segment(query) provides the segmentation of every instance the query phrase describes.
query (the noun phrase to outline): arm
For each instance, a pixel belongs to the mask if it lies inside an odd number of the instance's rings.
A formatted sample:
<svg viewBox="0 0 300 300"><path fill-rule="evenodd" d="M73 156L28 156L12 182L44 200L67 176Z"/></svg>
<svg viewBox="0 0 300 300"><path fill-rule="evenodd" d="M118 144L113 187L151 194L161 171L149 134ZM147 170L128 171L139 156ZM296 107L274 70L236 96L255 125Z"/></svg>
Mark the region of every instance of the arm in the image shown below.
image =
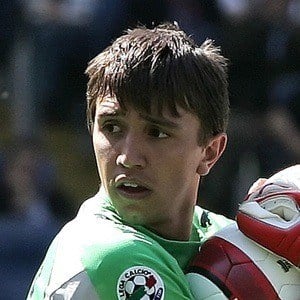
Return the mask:
<svg viewBox="0 0 300 300"><path fill-rule="evenodd" d="M248 195L247 199L240 206L237 216L237 222L240 230L247 236L259 244L277 254L285 258L297 266L300 266L300 208L300 164L286 169L276 174L266 181L260 188Z"/></svg>
<svg viewBox="0 0 300 300"><path fill-rule="evenodd" d="M203 244L199 252L190 263L187 276L191 289L196 299L219 299L235 298L242 299L256 299L260 298L269 299L296 299L300 292L300 274L299 265L300 249L299 232L300 214L299 210L300 188L300 164L278 173L267 180L262 180L253 185L245 202L241 204L238 214L236 224L232 224L217 232Z"/></svg>

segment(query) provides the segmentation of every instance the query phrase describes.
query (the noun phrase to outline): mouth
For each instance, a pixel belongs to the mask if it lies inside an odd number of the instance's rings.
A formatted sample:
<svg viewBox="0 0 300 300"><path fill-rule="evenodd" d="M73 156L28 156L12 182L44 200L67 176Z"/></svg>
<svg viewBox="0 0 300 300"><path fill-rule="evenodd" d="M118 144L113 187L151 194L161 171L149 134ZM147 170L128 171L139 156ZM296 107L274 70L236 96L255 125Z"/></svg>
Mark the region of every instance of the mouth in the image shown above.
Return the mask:
<svg viewBox="0 0 300 300"><path fill-rule="evenodd" d="M118 182L116 185L116 189L119 194L126 198L137 199L141 199L147 197L151 192L151 190L146 186L145 185L135 181L129 181L123 180L125 181Z"/></svg>

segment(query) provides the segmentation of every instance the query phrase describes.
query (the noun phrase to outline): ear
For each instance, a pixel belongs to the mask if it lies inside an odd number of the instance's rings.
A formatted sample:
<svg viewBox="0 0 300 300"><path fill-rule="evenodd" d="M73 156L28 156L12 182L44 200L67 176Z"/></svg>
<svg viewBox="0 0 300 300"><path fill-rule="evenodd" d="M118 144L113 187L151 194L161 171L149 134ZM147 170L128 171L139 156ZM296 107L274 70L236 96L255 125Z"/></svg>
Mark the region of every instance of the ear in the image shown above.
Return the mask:
<svg viewBox="0 0 300 300"><path fill-rule="evenodd" d="M222 133L210 139L206 145L203 150L203 155L204 155L197 169L197 173L202 176L208 174L210 170L220 157L224 151L226 147L227 143L227 137L226 133Z"/></svg>

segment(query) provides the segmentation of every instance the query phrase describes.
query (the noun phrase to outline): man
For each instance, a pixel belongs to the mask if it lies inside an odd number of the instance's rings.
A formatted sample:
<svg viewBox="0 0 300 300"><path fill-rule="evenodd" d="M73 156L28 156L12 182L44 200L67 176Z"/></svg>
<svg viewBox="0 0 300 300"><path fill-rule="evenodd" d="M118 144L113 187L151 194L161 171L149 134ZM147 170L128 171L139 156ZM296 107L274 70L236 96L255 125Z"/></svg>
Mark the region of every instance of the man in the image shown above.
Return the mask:
<svg viewBox="0 0 300 300"><path fill-rule="evenodd" d="M82 205L77 217L63 228L54 240L29 292L27 299L193 299L184 274L189 262L205 239L221 228L232 222L224 217L203 210L196 205L198 188L201 177L207 174L223 153L227 140L226 131L229 109L226 60L209 39L199 47L175 24L163 24L152 29L140 28L130 30L90 62L86 72L89 77L87 92L87 115L101 181L101 191Z"/></svg>

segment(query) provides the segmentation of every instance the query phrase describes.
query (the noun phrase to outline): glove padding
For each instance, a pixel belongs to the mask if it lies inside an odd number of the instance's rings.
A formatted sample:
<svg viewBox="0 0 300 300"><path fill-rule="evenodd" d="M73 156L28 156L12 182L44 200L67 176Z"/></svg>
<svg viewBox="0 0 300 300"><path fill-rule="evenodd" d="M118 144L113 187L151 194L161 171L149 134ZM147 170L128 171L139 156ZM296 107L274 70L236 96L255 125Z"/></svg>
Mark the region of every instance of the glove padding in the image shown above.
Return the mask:
<svg viewBox="0 0 300 300"><path fill-rule="evenodd" d="M285 258L298 267L300 266L300 174L300 165L295 165L277 173L266 181L259 189L249 195L246 199L240 206L237 215L237 223L240 230L249 238L278 255Z"/></svg>

